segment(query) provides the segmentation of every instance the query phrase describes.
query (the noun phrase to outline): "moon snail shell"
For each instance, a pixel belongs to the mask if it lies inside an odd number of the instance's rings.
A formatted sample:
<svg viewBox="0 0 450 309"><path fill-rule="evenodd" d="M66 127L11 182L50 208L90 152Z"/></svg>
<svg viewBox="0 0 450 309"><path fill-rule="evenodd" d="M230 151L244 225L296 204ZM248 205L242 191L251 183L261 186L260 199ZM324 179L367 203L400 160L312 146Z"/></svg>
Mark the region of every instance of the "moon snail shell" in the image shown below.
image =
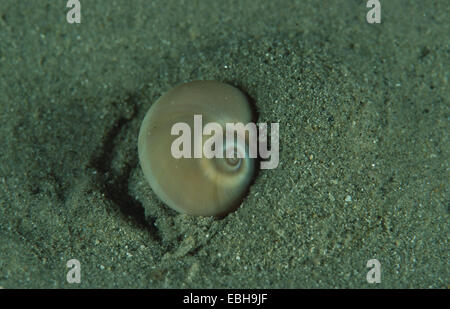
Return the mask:
<svg viewBox="0 0 450 309"><path fill-rule="evenodd" d="M242 201L247 191L255 172L255 159L248 157L248 139L243 146L236 138L234 145L224 145L224 151L232 151L242 154L234 158L207 158L203 155L199 158L175 158L171 152L171 145L178 135L170 135L173 124L183 122L194 128L194 115L201 115L203 124L212 122L220 124L225 137L226 123L241 123L246 124L252 121L252 111L245 95L235 87L216 81L195 81L176 86L157 100L148 111L141 125L138 140L139 161L146 179L157 196L166 204L173 209L183 213L199 216L222 216L236 209ZM203 136L203 144L209 136ZM191 136L195 135L191 128Z"/></svg>

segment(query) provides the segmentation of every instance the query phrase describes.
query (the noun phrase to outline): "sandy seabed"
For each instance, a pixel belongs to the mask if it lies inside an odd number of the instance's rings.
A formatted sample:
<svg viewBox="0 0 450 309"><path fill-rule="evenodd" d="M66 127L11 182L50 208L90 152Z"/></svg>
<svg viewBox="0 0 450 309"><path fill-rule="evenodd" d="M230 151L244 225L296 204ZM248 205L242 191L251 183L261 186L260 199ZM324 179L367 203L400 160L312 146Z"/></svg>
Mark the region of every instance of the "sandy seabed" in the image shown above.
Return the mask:
<svg viewBox="0 0 450 309"><path fill-rule="evenodd" d="M6 288L74 287L66 280L68 260L77 259L81 266L81 282L75 287L204 288L373 288L366 280L368 260L377 259L381 265L381 282L377 288L449 288L448 241L449 169L449 10L448 1L383 1L381 24L367 24L365 1L258 1L175 1L113 0L81 1L81 24L68 24L64 1L0 1L0 286ZM159 201L143 178L137 159L137 137L141 121L151 104L166 91L184 81L215 79L241 88L253 99L259 122L280 123L280 163L277 169L260 171L239 209L222 219L188 217L174 212Z"/></svg>

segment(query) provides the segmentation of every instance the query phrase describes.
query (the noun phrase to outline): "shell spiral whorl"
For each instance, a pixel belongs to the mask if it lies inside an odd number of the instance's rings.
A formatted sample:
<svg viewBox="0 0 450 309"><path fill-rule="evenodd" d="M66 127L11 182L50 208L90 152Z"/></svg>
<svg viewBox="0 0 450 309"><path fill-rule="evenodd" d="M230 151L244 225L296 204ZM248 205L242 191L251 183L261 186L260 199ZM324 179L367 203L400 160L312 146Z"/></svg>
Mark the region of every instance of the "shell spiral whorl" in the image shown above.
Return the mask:
<svg viewBox="0 0 450 309"><path fill-rule="evenodd" d="M139 134L138 141L139 160L145 177L150 184L153 190L163 202L177 211L193 215L210 216L218 216L223 215L237 208L244 197L255 171L255 159L249 158L247 139L243 145L238 138L233 145L224 143L223 152L230 151L240 155L234 158L206 158L203 154L202 158L175 158L171 152L171 145L178 135L171 135L171 129L174 124L182 122L188 124L191 129L191 145L195 145L194 141L194 115L202 115L203 125L212 122L217 123L221 126L224 137L226 133L226 123L241 123L246 124L252 121L252 112L248 101L244 94L236 88L226 84L215 81L196 81L179 85L166 93L153 104L147 113L142 123ZM202 136L201 148L209 136Z"/></svg>

